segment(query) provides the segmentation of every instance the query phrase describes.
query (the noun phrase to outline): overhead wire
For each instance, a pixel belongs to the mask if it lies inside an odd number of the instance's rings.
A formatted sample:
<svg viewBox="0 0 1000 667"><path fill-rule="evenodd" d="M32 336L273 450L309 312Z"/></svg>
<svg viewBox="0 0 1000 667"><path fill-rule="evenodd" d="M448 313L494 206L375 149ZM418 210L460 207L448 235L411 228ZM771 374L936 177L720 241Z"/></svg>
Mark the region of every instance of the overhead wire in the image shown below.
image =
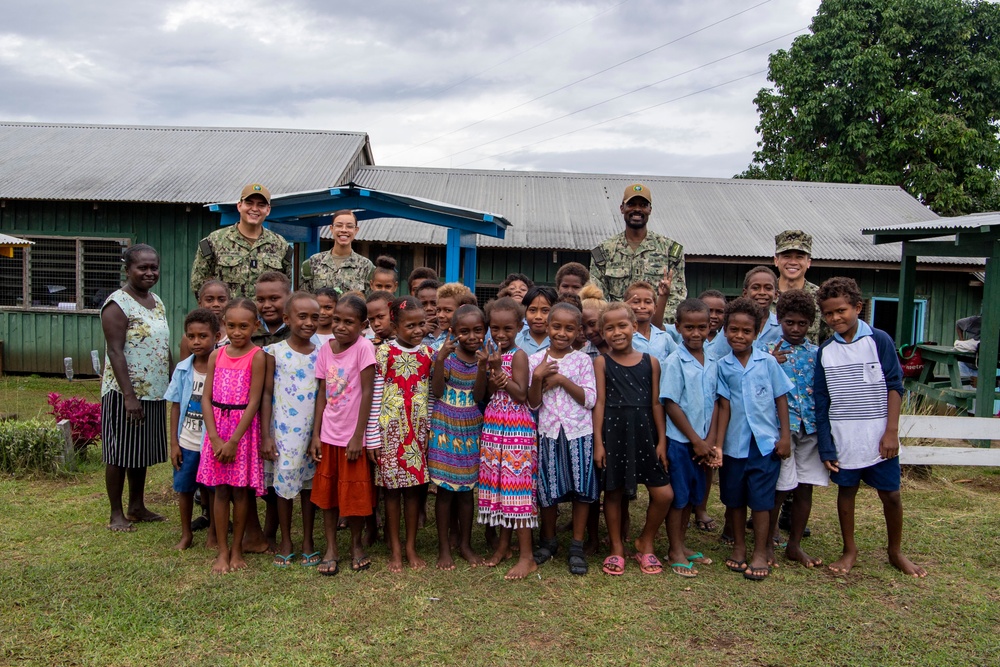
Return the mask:
<svg viewBox="0 0 1000 667"><path fill-rule="evenodd" d="M480 76L525 54L609 12L631 1L629 0L622 0L608 8L553 35L496 63L463 79L436 91L416 101L412 104L397 113L404 114L413 108ZM394 153L390 158L400 153Z"/></svg>
<svg viewBox="0 0 1000 667"><path fill-rule="evenodd" d="M808 29L806 26L713 60L653 82L575 110L533 125L484 142L442 157L433 159L419 165L424 166L448 159L476 149L550 124L569 117L592 109L693 72L710 66L796 34Z"/></svg>
<svg viewBox="0 0 1000 667"><path fill-rule="evenodd" d="M466 162L456 166L461 167L485 160L498 157L528 148L615 121L694 96L706 92L732 84L765 73L768 69L762 69L739 77L695 91L655 104L572 130L537 141L512 149Z"/></svg>
<svg viewBox="0 0 1000 667"><path fill-rule="evenodd" d="M763 0L756 4L701 27L607 67L518 104L491 115L409 147L389 157L394 157L421 147L470 128L518 109L605 73L695 35L772 2L774 0Z"/></svg>

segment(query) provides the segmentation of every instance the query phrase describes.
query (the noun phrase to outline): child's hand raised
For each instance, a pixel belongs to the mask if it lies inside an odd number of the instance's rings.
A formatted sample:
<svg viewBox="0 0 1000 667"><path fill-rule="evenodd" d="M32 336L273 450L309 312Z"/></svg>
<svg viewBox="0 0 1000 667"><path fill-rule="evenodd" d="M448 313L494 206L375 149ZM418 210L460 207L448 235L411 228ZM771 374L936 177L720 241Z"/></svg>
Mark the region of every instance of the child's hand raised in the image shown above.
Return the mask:
<svg viewBox="0 0 1000 667"><path fill-rule="evenodd" d="M489 354L486 350L485 343L476 352L476 358L479 371L486 371L488 367L489 361Z"/></svg>
<svg viewBox="0 0 1000 667"><path fill-rule="evenodd" d="M663 272L663 276L657 286L657 295L661 297L665 296L669 297L672 285L673 270L665 267Z"/></svg>
<svg viewBox="0 0 1000 667"><path fill-rule="evenodd" d="M781 344L785 341L782 339L775 346L771 351L771 354L776 360L779 364L783 364L787 359L791 351L787 349L783 350L781 348Z"/></svg>
<svg viewBox="0 0 1000 667"><path fill-rule="evenodd" d="M438 359L446 359L453 353L454 353L457 347L457 338L449 331L445 337L438 352Z"/></svg>
<svg viewBox="0 0 1000 667"><path fill-rule="evenodd" d="M548 351L546 351L542 360L534 370L532 374L532 382L539 381L544 381L551 376L558 373L559 369L558 361L549 357Z"/></svg>
<svg viewBox="0 0 1000 667"><path fill-rule="evenodd" d="M490 340L487 343L487 348L489 364L493 372L500 372L502 359L499 346L494 343L494 341Z"/></svg>

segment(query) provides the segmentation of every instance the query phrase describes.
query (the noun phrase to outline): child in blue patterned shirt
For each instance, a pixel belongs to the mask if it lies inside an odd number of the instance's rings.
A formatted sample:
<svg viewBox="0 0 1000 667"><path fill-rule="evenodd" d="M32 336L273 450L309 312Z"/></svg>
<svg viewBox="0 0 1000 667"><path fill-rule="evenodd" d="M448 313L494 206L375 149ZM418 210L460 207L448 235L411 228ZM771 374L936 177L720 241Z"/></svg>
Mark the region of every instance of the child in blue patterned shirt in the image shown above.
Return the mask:
<svg viewBox="0 0 1000 667"><path fill-rule="evenodd" d="M768 347L795 388L787 394L791 440L791 457L782 460L776 490L775 507L780 508L790 492L794 492L792 502L791 527L785 553L787 558L802 563L807 569L822 564L822 559L809 556L801 547L801 540L811 511L813 485L829 486L829 474L819 456L813 387L818 346L805 337L815 317L816 309L814 298L805 290L793 289L782 293L777 302L777 317L782 329L782 339ZM773 511L771 518L771 547L780 540L778 524L779 511Z"/></svg>

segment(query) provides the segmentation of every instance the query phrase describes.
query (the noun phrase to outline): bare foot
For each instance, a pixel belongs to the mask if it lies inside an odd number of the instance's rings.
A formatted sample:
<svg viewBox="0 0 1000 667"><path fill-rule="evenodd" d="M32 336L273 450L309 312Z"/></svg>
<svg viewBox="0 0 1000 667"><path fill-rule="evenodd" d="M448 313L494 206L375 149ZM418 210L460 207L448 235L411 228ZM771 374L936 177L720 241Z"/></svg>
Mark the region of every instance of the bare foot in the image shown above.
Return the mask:
<svg viewBox="0 0 1000 667"><path fill-rule="evenodd" d="M420 570L426 568L426 562L414 551L407 550L406 557L408 563L411 569L416 570Z"/></svg>
<svg viewBox="0 0 1000 667"><path fill-rule="evenodd" d="M480 555L471 548L463 548L460 549L460 556L467 561L470 566L474 568L483 564L484 560Z"/></svg>
<svg viewBox="0 0 1000 667"><path fill-rule="evenodd" d="M897 553L889 552L889 560L891 564L905 574L919 578L927 577L927 573L924 569L912 562L901 553Z"/></svg>
<svg viewBox="0 0 1000 667"><path fill-rule="evenodd" d="M215 550L217 549L217 539L215 533L215 531L210 529L207 533L206 541L205 545L206 549Z"/></svg>
<svg viewBox="0 0 1000 667"><path fill-rule="evenodd" d="M182 535L180 540L173 548L180 551L188 549L192 546L193 539L192 535L188 534L189 535Z"/></svg>
<svg viewBox="0 0 1000 667"><path fill-rule="evenodd" d="M856 562L857 556L858 554L856 550L852 552L845 552L841 557L841 558L828 565L828 569L833 573L839 575L845 575L849 573Z"/></svg>
<svg viewBox="0 0 1000 667"><path fill-rule="evenodd" d="M397 555L392 555L387 564L387 568L389 572L398 573L402 572L403 568L401 556Z"/></svg>
<svg viewBox="0 0 1000 667"><path fill-rule="evenodd" d="M212 571L213 574L224 574L230 572L230 562L228 556L221 554L219 554L213 564Z"/></svg>
<svg viewBox="0 0 1000 667"><path fill-rule="evenodd" d="M587 556L592 556L596 554L599 548L599 544L597 540L588 540L584 545L584 554Z"/></svg>
<svg viewBox="0 0 1000 667"><path fill-rule="evenodd" d="M536 571L538 567L533 558L530 556L527 558L519 558L515 566L508 571L504 578L507 580L518 580L526 578L532 572Z"/></svg>
<svg viewBox="0 0 1000 667"><path fill-rule="evenodd" d="M449 536L449 544L450 548L454 550L459 548L460 539L458 534L452 531Z"/></svg>
<svg viewBox="0 0 1000 667"><path fill-rule="evenodd" d="M166 517L151 511L144 507L141 507L134 510L130 509L126 512L126 517L129 521L136 522L158 522L167 521Z"/></svg>
<svg viewBox="0 0 1000 667"><path fill-rule="evenodd" d="M502 552L498 550L491 556L483 562L486 567L495 567L504 561L512 557L513 555L512 551L508 549L508 550Z"/></svg>
<svg viewBox="0 0 1000 667"><path fill-rule="evenodd" d="M277 553L277 549L270 546L268 542L264 539L263 534L260 534L257 539L249 539L248 537L244 537L242 544L242 550L246 553L268 553L272 554Z"/></svg>
<svg viewBox="0 0 1000 667"><path fill-rule="evenodd" d="M812 568L823 564L822 559L809 556L799 545L794 545L790 544L786 546L785 555L789 560L798 562L807 568Z"/></svg>
<svg viewBox="0 0 1000 667"><path fill-rule="evenodd" d="M451 551L439 554L436 566L438 570L451 571L455 569L455 565L450 552Z"/></svg>
<svg viewBox="0 0 1000 667"><path fill-rule="evenodd" d="M241 553L240 555L232 556L230 559L230 571L236 571L244 569L248 567L248 564L243 557Z"/></svg>
<svg viewBox="0 0 1000 667"><path fill-rule="evenodd" d="M135 532L136 528L131 521L130 521L123 515L113 515L107 527L111 532Z"/></svg>

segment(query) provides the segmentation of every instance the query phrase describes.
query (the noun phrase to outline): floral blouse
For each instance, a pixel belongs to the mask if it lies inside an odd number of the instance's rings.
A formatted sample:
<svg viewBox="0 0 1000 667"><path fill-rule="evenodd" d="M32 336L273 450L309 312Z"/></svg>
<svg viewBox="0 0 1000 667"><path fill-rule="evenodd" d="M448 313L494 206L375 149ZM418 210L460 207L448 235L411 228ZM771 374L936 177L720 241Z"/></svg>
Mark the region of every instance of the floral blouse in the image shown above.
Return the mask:
<svg viewBox="0 0 1000 667"><path fill-rule="evenodd" d="M158 295L152 294L156 305L151 309L144 307L123 289L119 289L108 297L101 309L114 301L121 308L128 320L124 350L124 354L131 382L136 395L141 400L163 400L169 383L169 329L164 305ZM111 391L123 393L114 375L109 358L106 351L102 388L102 396Z"/></svg>

